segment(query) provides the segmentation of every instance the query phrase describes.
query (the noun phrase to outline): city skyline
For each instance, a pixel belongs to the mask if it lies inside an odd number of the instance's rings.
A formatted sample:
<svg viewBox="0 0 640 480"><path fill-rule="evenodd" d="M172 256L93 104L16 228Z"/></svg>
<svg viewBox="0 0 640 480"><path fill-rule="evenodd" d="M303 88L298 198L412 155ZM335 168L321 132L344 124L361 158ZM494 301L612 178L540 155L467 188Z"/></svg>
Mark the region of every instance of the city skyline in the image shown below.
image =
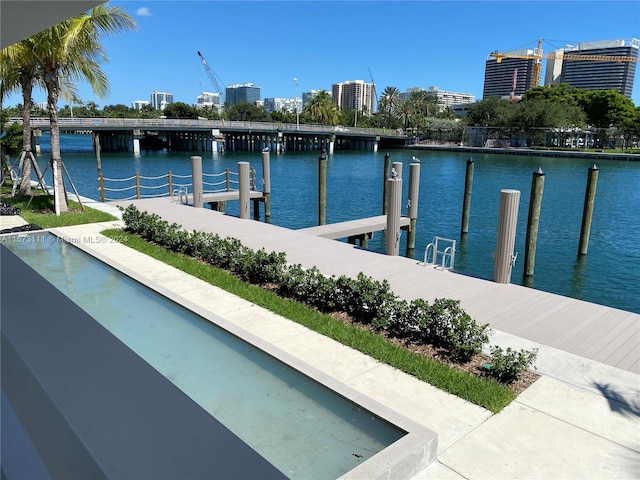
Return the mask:
<svg viewBox="0 0 640 480"><path fill-rule="evenodd" d="M215 92L198 55L199 50L223 85L252 83L261 90L261 98L293 98L311 90L330 90L333 84L353 80L375 83L377 96L389 85L405 92L408 88L437 86L440 90L473 94L477 100L482 98L485 63L490 52L537 47L538 38L543 38L544 53L575 43L633 37L639 38L640 1L538 1L534 2L500 1L415 1L399 2L377 1L257 1L253 2L175 1L112 1L111 5L123 7L138 23L137 31L103 39L111 62L103 67L111 84L111 96L97 99L86 84L78 85L79 97L84 102L93 101L100 106L122 104L129 106L135 100L148 100L152 91L172 92L175 101L194 104L201 92ZM640 83L636 74L632 97L635 106L640 106ZM21 103L21 95L15 94L5 99L4 107ZM36 88L33 95L35 104L46 99L45 92Z"/></svg>

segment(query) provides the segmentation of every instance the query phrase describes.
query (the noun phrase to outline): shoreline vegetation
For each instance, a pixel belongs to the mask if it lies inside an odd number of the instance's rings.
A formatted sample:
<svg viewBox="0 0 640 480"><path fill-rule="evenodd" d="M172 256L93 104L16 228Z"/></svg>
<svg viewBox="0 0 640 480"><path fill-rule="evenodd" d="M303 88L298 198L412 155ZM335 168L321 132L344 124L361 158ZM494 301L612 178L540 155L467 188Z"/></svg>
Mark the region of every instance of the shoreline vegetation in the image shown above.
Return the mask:
<svg viewBox="0 0 640 480"><path fill-rule="evenodd" d="M130 206L124 211L125 228L103 231L105 235L247 300L285 317L418 378L436 387L497 413L537 379L538 375L530 369L537 355L537 350L519 351L492 346L490 354L483 353L483 347L489 347L489 336L493 333L489 326L478 324L461 309L457 300L438 299L431 304L421 299L408 302L396 297L386 282L378 282L362 274L356 278L323 276L316 268L305 269L298 265L288 265L284 253L253 251L232 238L223 239L214 234L183 231L178 224L169 224L156 215L150 215Z"/></svg>

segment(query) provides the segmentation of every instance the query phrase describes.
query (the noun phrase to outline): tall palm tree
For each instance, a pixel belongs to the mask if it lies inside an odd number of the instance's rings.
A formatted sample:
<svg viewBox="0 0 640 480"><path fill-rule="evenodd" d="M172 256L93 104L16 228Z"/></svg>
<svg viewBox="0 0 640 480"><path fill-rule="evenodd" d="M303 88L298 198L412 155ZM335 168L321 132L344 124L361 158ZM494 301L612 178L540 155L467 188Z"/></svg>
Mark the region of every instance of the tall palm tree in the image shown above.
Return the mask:
<svg viewBox="0 0 640 480"><path fill-rule="evenodd" d="M394 122L397 116L396 112L398 108L401 98L399 89L393 86L389 86L385 88L379 101L378 110L382 113L385 124L388 128L392 128L394 126Z"/></svg>
<svg viewBox="0 0 640 480"><path fill-rule="evenodd" d="M23 131L23 145L21 179L19 194L24 195L30 195L31 191L30 179L31 175L31 141L30 112L32 105L32 93L34 85L39 81L37 63L33 53L34 44L30 38L4 48L0 52L0 77L2 81L0 89L0 99L17 89L21 89L23 98L22 107Z"/></svg>
<svg viewBox="0 0 640 480"><path fill-rule="evenodd" d="M338 122L339 114L338 110L327 90L321 90L308 102L304 109L304 112L311 122L327 125L336 125Z"/></svg>
<svg viewBox="0 0 640 480"><path fill-rule="evenodd" d="M106 52L99 42L101 36L135 29L136 25L133 19L119 7L113 7L103 4L92 9L87 13L76 16L31 37L34 45L33 53L37 61L41 76L47 91L47 100L51 131L51 165L53 173L54 203L56 215L68 211L68 206L62 170L58 118L58 101L65 82L85 81L91 86L95 94L100 97L109 93L109 83L100 65L109 61Z"/></svg>

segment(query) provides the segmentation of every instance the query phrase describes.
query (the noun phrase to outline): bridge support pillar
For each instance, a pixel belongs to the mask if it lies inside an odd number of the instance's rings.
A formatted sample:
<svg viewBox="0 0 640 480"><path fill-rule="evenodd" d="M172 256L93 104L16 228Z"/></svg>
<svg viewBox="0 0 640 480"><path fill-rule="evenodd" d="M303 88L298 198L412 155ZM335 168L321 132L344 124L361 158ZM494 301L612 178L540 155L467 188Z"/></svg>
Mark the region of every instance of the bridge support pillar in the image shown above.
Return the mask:
<svg viewBox="0 0 640 480"><path fill-rule="evenodd" d="M140 154L140 142L139 138L134 138L133 141L133 153L137 155Z"/></svg>

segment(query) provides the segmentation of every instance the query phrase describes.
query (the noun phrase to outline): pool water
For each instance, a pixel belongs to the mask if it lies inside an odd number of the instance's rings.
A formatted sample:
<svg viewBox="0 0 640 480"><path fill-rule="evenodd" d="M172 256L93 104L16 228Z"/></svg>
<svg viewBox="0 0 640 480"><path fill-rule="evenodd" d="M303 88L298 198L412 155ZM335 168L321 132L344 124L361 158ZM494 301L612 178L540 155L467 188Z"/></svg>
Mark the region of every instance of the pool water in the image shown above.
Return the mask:
<svg viewBox="0 0 640 480"><path fill-rule="evenodd" d="M276 359L69 244L52 235L39 233L2 238L3 244L7 247L119 339L288 477L305 479L336 478L344 474L404 436L406 432L390 424Z"/></svg>

